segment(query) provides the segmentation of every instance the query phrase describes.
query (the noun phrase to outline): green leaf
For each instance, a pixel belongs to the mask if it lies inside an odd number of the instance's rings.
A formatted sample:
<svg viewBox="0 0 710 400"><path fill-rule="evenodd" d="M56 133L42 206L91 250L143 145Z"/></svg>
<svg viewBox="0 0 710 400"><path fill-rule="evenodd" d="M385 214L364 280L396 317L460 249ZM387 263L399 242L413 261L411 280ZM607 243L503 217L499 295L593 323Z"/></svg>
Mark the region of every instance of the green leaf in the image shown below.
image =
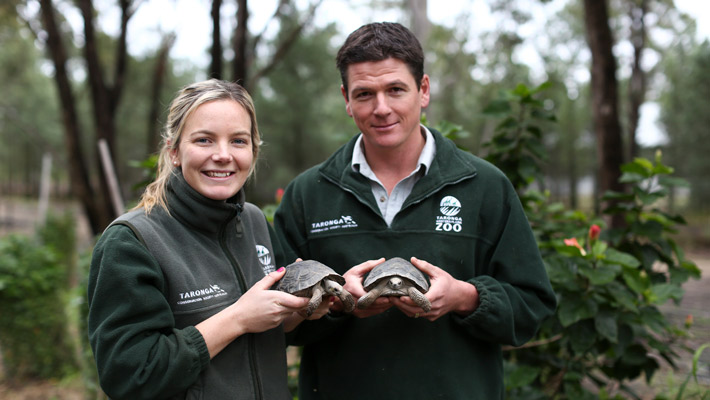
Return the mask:
<svg viewBox="0 0 710 400"><path fill-rule="evenodd" d="M692 366L692 374L695 379L695 380L697 384L697 376L698 362L702 353L706 348L710 347L710 343L706 343L700 347L694 352Z"/></svg>
<svg viewBox="0 0 710 400"><path fill-rule="evenodd" d="M515 388L528 387L536 379L539 374L539 368L536 368L522 364L521 364L512 369L505 377L507 384L505 385L511 388Z"/></svg>
<svg viewBox="0 0 710 400"><path fill-rule="evenodd" d="M665 304L669 299L673 299L677 301L681 300L683 296L684 291L680 286L672 284L665 284L659 284L653 285L647 293L647 298L650 303L660 305Z"/></svg>
<svg viewBox="0 0 710 400"><path fill-rule="evenodd" d="M623 270L622 276L625 282L630 289L639 294L643 294L650 286L650 280L647 274L643 271L636 268L630 267L624 267Z"/></svg>
<svg viewBox="0 0 710 400"><path fill-rule="evenodd" d="M619 306L623 309L630 311L634 313L638 313L638 309L636 303L636 299L637 299L629 289L618 282L612 282L605 286L604 290L611 296L616 303L615 305Z"/></svg>
<svg viewBox="0 0 710 400"><path fill-rule="evenodd" d="M506 114L511 111L510 103L506 100L502 100L498 99L492 101L484 108L483 113L487 115L497 116Z"/></svg>
<svg viewBox="0 0 710 400"><path fill-rule="evenodd" d="M565 336L569 340L572 350L577 354L583 354L587 352L589 348L593 345L597 337L593 324L591 320L582 321L571 326L568 329Z"/></svg>
<svg viewBox="0 0 710 400"><path fill-rule="evenodd" d="M617 343L618 337L618 328L616 319L613 313L608 312L598 313L594 319L595 323L595 329L599 334L613 343Z"/></svg>
<svg viewBox="0 0 710 400"><path fill-rule="evenodd" d="M621 271L623 269L617 265L602 265L596 268L594 268L584 265L579 268L579 273L588 278L591 284L596 286L599 285L604 285L612 282Z"/></svg>
<svg viewBox="0 0 710 400"><path fill-rule="evenodd" d="M558 316L563 327L569 326L581 320L594 317L598 311L598 305L592 299L580 296L573 298L568 298L561 302L558 308Z"/></svg>
<svg viewBox="0 0 710 400"><path fill-rule="evenodd" d="M615 264L620 265L624 267L636 268L641 264L639 260L630 254L619 251L613 248L608 248L603 259L604 262L608 264Z"/></svg>

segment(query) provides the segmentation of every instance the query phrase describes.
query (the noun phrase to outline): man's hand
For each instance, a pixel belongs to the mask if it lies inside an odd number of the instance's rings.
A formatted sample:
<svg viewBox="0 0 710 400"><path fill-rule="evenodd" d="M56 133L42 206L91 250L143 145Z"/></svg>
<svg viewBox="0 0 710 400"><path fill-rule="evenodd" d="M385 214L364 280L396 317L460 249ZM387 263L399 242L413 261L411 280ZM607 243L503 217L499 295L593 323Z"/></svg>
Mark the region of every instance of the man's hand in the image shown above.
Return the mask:
<svg viewBox="0 0 710 400"><path fill-rule="evenodd" d="M346 281L344 289L351 293L356 302L360 297L364 296L366 292L363 286L364 277L376 266L385 261L384 257L379 259L367 261L353 267L343 275ZM380 297L369 307L364 310L360 309L356 306L352 313L355 317L364 318L378 314L383 312L392 306L389 298L385 297ZM335 311L342 311L342 305L340 301L336 299L336 304L331 308Z"/></svg>
<svg viewBox="0 0 710 400"><path fill-rule="evenodd" d="M392 303L408 316L416 318L422 317L433 321L450 312L455 312L461 315L467 315L473 312L479 305L479 298L477 288L468 282L455 279L446 271L426 261L411 257L411 263L430 278L430 290L424 295L431 301L432 309L427 313L407 296L390 298Z"/></svg>

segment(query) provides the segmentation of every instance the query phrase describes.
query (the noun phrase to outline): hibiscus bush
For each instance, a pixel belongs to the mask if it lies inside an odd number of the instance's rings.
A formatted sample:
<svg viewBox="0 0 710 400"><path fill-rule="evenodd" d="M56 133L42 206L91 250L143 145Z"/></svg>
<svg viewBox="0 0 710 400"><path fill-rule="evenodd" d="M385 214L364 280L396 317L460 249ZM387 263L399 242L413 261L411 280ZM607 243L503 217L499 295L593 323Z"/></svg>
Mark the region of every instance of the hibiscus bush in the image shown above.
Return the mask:
<svg viewBox="0 0 710 400"><path fill-rule="evenodd" d="M508 398L523 399L593 399L620 396L619 391L637 398L626 382L641 376L649 380L660 367L659 359L675 365L679 355L675 352L686 333L685 328L673 326L658 308L669 301L679 302L683 296L682 284L690 278L699 278L700 272L696 265L687 259L671 237L677 226L686 223L681 216L668 213L662 206L674 187L686 184L683 180L672 177L673 169L663 164L660 152L653 161L639 158L623 166L621 180L629 187L627 192L604 194L612 206L595 217L550 201L549 194L536 189L545 157L541 144L543 127L555 119L536 98L548 85L532 89L521 85L507 93L486 111L502 119L488 148L488 158L507 174L519 193L534 232L559 304L555 315L545 321L536 338L522 347L506 349L506 389ZM607 228L603 220L618 214L622 215L627 224L619 228Z"/></svg>

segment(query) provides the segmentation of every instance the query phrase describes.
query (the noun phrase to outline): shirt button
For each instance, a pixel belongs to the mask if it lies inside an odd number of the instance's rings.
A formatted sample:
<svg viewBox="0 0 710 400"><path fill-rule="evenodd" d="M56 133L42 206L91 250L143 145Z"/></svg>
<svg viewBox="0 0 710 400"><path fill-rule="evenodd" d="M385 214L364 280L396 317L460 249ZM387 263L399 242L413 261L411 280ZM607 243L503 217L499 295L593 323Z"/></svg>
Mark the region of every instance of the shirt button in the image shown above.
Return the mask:
<svg viewBox="0 0 710 400"><path fill-rule="evenodd" d="M380 202L385 202L386 200L385 196L381 196L380 198Z"/></svg>

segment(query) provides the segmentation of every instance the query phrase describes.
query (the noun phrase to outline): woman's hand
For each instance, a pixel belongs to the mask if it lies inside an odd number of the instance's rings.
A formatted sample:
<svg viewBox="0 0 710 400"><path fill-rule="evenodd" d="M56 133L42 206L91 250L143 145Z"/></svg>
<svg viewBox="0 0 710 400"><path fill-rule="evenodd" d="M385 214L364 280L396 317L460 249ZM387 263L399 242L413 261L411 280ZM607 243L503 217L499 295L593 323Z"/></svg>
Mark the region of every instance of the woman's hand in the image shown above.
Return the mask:
<svg viewBox="0 0 710 400"><path fill-rule="evenodd" d="M275 328L296 312L306 307L309 299L295 296L284 292L269 289L286 274L284 267L264 277L245 293L233 304L211 317L195 326L201 332L209 350L211 358L215 356L236 338L246 333L256 333Z"/></svg>

